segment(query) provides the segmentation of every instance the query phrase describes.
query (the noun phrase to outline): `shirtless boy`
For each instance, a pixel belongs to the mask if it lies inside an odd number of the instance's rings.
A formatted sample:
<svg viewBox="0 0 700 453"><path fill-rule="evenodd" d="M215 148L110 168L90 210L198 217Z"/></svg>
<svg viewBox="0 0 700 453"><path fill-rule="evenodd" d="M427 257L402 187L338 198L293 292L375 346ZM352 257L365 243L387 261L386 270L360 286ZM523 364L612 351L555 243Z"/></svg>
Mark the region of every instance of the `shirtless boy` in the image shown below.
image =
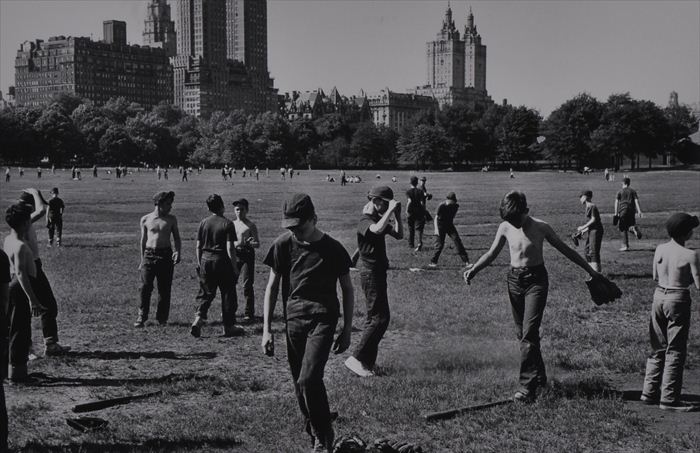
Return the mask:
<svg viewBox="0 0 700 453"><path fill-rule="evenodd" d="M9 207L6 212L6 221L12 230L4 241L3 248L9 259L13 277L9 286L9 301L7 309L7 319L9 323L9 379L14 382L22 382L28 380L27 365L31 344L31 320L32 314L39 315L41 304L33 288L37 275L37 269L32 251L27 240L27 235L31 225L31 218L32 208L25 204L18 203Z"/></svg>
<svg viewBox="0 0 700 453"><path fill-rule="evenodd" d="M140 293L140 306L137 320L133 326L139 328L144 326L149 315L151 295L154 287L154 280L157 279L158 291L158 299L156 319L161 326L167 324L170 309L171 289L174 265L180 262L181 243L176 216L170 214L174 197L174 192L158 192L153 198L155 207L152 212L142 217L140 221L141 237L140 243L141 257L139 268L141 272L142 285ZM174 253L171 246L171 236L172 236L175 248Z"/></svg>
<svg viewBox="0 0 700 453"><path fill-rule="evenodd" d="M242 198L233 202L236 219L233 221L237 236L237 238L234 244L236 250L237 262L239 273L239 277L242 277L243 291L246 303L243 321L250 322L254 321L255 311L254 283L255 267L255 251L260 245L257 227L248 217L249 205L247 199Z"/></svg>
<svg viewBox="0 0 700 453"><path fill-rule="evenodd" d="M535 400L538 387L546 385L547 377L540 349L540 339L539 330L547 300L549 283L543 257L543 244L545 240L566 257L586 271L591 277L602 278L585 260L563 242L549 225L543 221L528 215L529 211L525 195L517 191L511 191L505 195L500 206L500 215L504 221L499 226L492 246L472 267L464 273L464 279L468 285L476 274L489 265L499 254L507 241L509 246L511 268L507 278L508 291L520 346L520 389L514 394L514 400L522 402L530 402Z"/></svg>
<svg viewBox="0 0 700 453"><path fill-rule="evenodd" d="M660 409L684 412L700 410L700 406L690 404L681 400L683 370L687 353L687 344L691 312L691 301L689 287L694 284L700 290L700 255L696 251L686 248L685 244L692 235L692 230L700 225L698 217L683 213L677 213L670 216L666 223L666 228L671 240L658 246L655 252L653 264L653 279L658 282L653 298L649 329L652 352L646 362L646 372L641 400L647 404L659 404Z"/></svg>

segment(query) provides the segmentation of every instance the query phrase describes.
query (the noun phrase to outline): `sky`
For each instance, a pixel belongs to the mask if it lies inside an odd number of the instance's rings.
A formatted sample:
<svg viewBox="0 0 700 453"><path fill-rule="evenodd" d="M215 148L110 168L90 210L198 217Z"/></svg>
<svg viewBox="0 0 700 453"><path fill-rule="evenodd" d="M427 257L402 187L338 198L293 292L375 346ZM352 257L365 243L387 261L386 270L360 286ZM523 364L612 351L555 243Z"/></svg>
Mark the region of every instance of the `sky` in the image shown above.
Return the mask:
<svg viewBox="0 0 700 453"><path fill-rule="evenodd" d="M451 5L458 30L463 31L470 5L483 43L487 46L487 90L496 103L506 99L509 103L537 109L545 117L565 101L582 92L589 93L604 102L612 93L629 92L635 98L653 101L662 106L667 105L670 91L678 91L680 103L700 103L700 0L676 1L672 0L570 1L561 0L471 1L452 0ZM343 95L357 94L361 88L370 93L386 88L399 92L426 83L426 42L433 40L440 29L447 5L445 0L268 0L268 66L280 93L321 88L328 94L335 85ZM147 0L0 0L0 91L14 84L14 58L20 42L58 35L89 36L101 40L103 19L126 20L128 41L140 45Z"/></svg>

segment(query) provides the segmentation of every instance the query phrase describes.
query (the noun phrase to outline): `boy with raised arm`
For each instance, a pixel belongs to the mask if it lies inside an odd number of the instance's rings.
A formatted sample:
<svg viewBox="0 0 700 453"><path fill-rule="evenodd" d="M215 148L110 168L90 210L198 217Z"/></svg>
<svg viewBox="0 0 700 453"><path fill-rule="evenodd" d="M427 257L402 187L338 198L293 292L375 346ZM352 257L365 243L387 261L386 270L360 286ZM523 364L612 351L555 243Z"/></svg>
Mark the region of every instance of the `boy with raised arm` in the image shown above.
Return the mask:
<svg viewBox="0 0 700 453"><path fill-rule="evenodd" d="M236 249L239 277L242 276L243 292L246 302L244 317L244 321L249 322L254 321L255 315L254 277L255 275L255 249L259 248L260 243L256 224L247 217L249 210L249 204L247 199L242 198L233 202L235 216L234 225L237 235L237 239L234 243Z"/></svg>
<svg viewBox="0 0 700 453"><path fill-rule="evenodd" d="M143 327L149 316L151 295L154 287L154 280L157 279L158 291L158 298L156 319L161 326L166 325L169 317L171 293L174 265L180 262L181 243L176 216L170 214L174 198L174 192L160 192L154 195L153 199L155 207L152 212L142 217L140 221L141 239L140 243L141 253L141 259L139 267L141 271L142 285L140 293L140 308L134 327ZM171 246L171 236L172 236L175 248L174 253Z"/></svg>
<svg viewBox="0 0 700 453"><path fill-rule="evenodd" d="M332 452L334 436L326 390L323 380L324 370L331 349L337 354L344 352L350 345L354 300L353 285L349 274L350 258L346 250L339 242L317 228L317 219L314 206L309 196L302 193L295 193L285 202L282 226L288 230L274 241L264 261L271 268L264 299L264 322L262 342L263 351L268 355L274 355L274 345L271 330L272 317L281 281L286 325L286 339L288 360L300 409L305 419L307 432L311 437L314 452ZM343 299L343 329L334 342L333 338L339 316L339 303L335 287L339 280Z"/></svg>
<svg viewBox="0 0 700 453"><path fill-rule="evenodd" d="M653 264L653 279L659 282L653 297L649 330L652 352L647 360L645 376L641 400L648 404L659 404L660 409L685 412L700 410L700 406L681 401L683 370L687 353L687 344L691 312L691 301L689 287L694 284L700 290L700 256L697 251L686 248L685 244L692 236L692 230L700 225L698 217L683 213L675 213L666 221L666 228L671 240L658 246L655 252Z"/></svg>
<svg viewBox="0 0 700 453"><path fill-rule="evenodd" d="M366 319L361 339L354 352L345 362L346 367L362 378L374 376L379 344L388 327L390 316L387 289L387 272L389 265L386 249L385 236L388 235L397 239L403 239L403 228L400 215L402 206L394 198L392 189L387 186L376 186L367 194L370 202L365 205L357 230L357 238L361 264L360 280L366 301Z"/></svg>
<svg viewBox="0 0 700 453"><path fill-rule="evenodd" d="M499 254L506 242L509 246L511 267L507 279L509 298L520 344L520 389L514 394L514 400L522 402L530 402L535 400L538 387L546 385L547 377L540 349L540 339L539 330L547 300L549 283L543 257L543 244L545 240L571 261L578 265L594 278L603 278L580 256L560 239L548 223L530 216L525 195L517 191L511 191L505 195L500 205L500 215L504 221L499 226L493 243L489 251L480 257L473 267L464 273L464 279L468 285L476 274L490 264Z"/></svg>

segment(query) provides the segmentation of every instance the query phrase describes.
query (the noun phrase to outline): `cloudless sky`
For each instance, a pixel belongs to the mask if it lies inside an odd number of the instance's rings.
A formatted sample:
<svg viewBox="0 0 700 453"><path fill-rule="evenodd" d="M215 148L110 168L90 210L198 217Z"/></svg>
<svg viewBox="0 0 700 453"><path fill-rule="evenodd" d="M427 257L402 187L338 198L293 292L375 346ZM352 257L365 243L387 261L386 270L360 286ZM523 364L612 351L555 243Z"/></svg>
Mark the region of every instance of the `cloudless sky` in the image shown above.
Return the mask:
<svg viewBox="0 0 700 453"><path fill-rule="evenodd" d="M629 91L634 98L651 100L664 107L672 90L678 91L681 103L700 103L700 0L540 1L451 1L453 15L460 33L464 30L468 9L471 4L478 30L487 49L487 90L497 103L506 97L510 103L536 108L545 116L564 101L585 90L603 102L610 94ZM268 65L280 92L321 88L328 93L336 85L342 94L351 95L360 91L375 92L386 87L398 92L426 83L426 42L434 39L441 25L448 2L441 0L268 0ZM101 40L103 19L126 20L128 41L141 45L147 0L0 0L0 88L5 94L8 86L14 84L14 58L20 42L57 35L90 36Z"/></svg>

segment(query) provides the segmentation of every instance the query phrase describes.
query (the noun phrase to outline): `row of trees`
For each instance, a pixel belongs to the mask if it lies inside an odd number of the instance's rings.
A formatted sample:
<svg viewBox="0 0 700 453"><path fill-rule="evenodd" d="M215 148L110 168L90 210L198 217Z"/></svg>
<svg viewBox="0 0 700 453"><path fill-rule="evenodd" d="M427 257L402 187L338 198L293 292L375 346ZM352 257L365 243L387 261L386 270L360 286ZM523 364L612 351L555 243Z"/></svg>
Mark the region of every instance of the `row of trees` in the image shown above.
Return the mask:
<svg viewBox="0 0 700 453"><path fill-rule="evenodd" d="M241 111L217 112L207 118L194 118L173 105L161 104L149 111L122 98L112 99L101 107L70 94L62 94L47 108L16 107L0 111L0 145L4 162L33 165L46 158L53 164L120 164L232 166L311 166L318 168L401 166L420 168L462 167L475 164L517 165L547 158L563 167L619 166L625 157L632 159L632 166L639 166L640 155L651 159L662 153L671 153L682 161L690 161L697 150L688 138L699 126L688 107L675 105L662 109L651 102L634 100L628 94L612 95L605 104L584 93L564 103L545 120L533 109L508 105L492 105L482 111L456 106L419 115L399 131L337 113L327 114L315 119L289 119L275 112L248 115Z"/></svg>

